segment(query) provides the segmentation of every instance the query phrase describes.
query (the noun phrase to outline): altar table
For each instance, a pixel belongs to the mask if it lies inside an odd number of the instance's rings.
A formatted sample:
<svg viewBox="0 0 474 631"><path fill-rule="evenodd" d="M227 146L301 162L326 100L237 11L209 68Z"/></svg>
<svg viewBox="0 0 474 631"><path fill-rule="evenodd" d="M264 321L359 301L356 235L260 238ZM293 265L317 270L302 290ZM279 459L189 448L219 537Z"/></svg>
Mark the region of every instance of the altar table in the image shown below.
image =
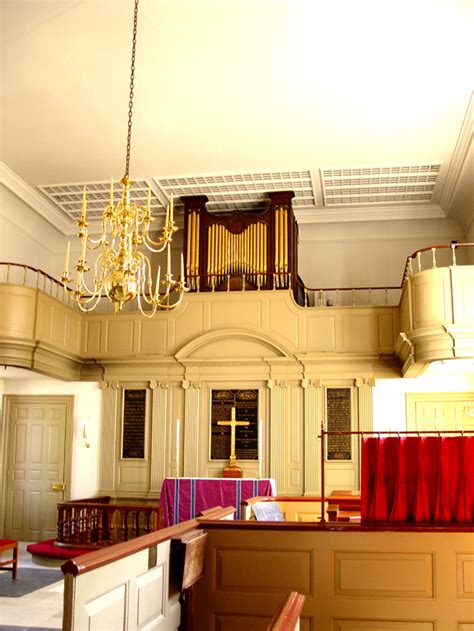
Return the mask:
<svg viewBox="0 0 474 631"><path fill-rule="evenodd" d="M227 507L233 505L236 509L236 520L241 518L241 502L252 497L276 495L276 487L274 479L259 479L243 478L239 479L223 478L166 478L163 482L160 498L160 502L163 510L165 527L179 523L193 518L202 511L217 506Z"/></svg>

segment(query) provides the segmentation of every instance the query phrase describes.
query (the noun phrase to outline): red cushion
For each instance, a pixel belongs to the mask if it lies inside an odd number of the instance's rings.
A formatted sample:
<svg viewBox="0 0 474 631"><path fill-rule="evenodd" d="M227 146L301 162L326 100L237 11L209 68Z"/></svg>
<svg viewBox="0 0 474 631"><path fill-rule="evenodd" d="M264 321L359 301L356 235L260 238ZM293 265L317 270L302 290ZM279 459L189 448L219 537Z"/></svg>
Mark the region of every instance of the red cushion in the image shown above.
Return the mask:
<svg viewBox="0 0 474 631"><path fill-rule="evenodd" d="M59 559L68 559L90 552L90 549L68 547L57 545L56 540L52 539L41 542L30 544L26 547L27 551L33 555Z"/></svg>

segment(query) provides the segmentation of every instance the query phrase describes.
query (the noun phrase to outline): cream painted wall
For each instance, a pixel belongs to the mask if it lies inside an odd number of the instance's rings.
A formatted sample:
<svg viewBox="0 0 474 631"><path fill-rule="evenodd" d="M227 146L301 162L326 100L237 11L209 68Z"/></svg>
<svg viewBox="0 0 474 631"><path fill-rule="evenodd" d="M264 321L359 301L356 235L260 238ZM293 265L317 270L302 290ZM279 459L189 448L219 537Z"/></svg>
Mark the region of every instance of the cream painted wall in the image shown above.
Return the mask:
<svg viewBox="0 0 474 631"><path fill-rule="evenodd" d="M102 391L97 383L62 382L56 379L20 380L8 379L0 382L0 393L7 395L74 395L73 447L70 498L74 499L88 497L97 493L99 487L98 470ZM89 433L90 448L86 448L79 432L79 419L83 414L89 417Z"/></svg>
<svg viewBox="0 0 474 631"><path fill-rule="evenodd" d="M406 394L410 392L474 392L474 368L470 371L458 376L421 376L417 378L393 379L376 379L373 391L373 423L375 431L398 430L402 431L406 429Z"/></svg>
<svg viewBox="0 0 474 631"><path fill-rule="evenodd" d="M57 252L62 243L64 236L54 227L4 186L0 184L0 260L26 264L43 270L53 276L57 275Z"/></svg>
<svg viewBox="0 0 474 631"><path fill-rule="evenodd" d="M299 273L305 285L311 287L396 286L400 285L407 257L418 249L439 244L449 245L451 240L464 241L462 229L453 221L448 219L426 220L336 223L332 224L304 224L299 227Z"/></svg>

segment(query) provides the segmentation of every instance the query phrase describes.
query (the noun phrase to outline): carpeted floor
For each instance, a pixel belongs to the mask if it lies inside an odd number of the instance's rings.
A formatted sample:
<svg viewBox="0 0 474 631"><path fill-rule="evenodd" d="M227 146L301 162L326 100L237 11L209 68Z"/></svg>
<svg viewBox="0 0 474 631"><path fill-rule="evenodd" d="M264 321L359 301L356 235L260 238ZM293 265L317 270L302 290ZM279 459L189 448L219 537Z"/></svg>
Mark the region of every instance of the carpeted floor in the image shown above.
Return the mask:
<svg viewBox="0 0 474 631"><path fill-rule="evenodd" d="M59 581L63 580L63 573L59 570L28 569L19 567L16 580L12 580L11 572L0 572L0 597L20 597ZM11 627L14 629L19 629L24 627ZM0 630L8 628L0 626Z"/></svg>

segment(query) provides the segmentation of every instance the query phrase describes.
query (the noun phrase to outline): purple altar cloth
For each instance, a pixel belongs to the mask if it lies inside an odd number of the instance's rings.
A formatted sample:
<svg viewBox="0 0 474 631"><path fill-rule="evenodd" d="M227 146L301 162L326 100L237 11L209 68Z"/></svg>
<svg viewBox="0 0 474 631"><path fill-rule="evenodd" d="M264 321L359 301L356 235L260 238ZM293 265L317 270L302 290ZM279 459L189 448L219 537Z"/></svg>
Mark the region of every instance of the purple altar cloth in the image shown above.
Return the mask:
<svg viewBox="0 0 474 631"><path fill-rule="evenodd" d="M266 496L277 495L274 480L270 479L254 479L244 478L240 479L224 478L166 478L163 482L160 498L160 502L163 509L165 527L179 523L193 518L202 511L217 506L234 506L236 510L236 519L240 519L241 513L241 501L256 496Z"/></svg>

